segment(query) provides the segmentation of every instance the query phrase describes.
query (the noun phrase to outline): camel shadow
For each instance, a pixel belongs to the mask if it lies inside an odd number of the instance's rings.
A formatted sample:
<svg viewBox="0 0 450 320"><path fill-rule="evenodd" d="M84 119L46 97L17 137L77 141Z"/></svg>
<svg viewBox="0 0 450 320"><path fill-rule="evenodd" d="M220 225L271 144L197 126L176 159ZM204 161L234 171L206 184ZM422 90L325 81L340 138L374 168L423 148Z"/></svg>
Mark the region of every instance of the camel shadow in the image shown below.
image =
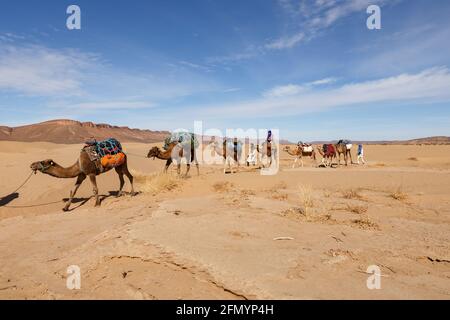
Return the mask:
<svg viewBox="0 0 450 320"><path fill-rule="evenodd" d="M85 198L73 198L72 203L73 204L79 204L69 209L68 212L70 212L85 205L87 202L93 198L93 196ZM119 191L108 191L108 194L99 195L99 199L101 205L106 198L116 197L119 195ZM124 195L131 195L131 193L129 192L123 192ZM66 202L70 199L68 198L63 198L63 201ZM136 192L132 195L137 195L141 192Z"/></svg>
<svg viewBox="0 0 450 320"><path fill-rule="evenodd" d="M19 193L13 193L1 198L0 199L0 207L4 206L8 204L12 201L18 198L19 198Z"/></svg>
<svg viewBox="0 0 450 320"><path fill-rule="evenodd" d="M118 197L119 193L119 191L108 191L109 194L102 199L101 201L102 201L107 198L112 197ZM135 196L141 194L141 191L136 191L133 193L125 191L123 191L122 194L125 195Z"/></svg>

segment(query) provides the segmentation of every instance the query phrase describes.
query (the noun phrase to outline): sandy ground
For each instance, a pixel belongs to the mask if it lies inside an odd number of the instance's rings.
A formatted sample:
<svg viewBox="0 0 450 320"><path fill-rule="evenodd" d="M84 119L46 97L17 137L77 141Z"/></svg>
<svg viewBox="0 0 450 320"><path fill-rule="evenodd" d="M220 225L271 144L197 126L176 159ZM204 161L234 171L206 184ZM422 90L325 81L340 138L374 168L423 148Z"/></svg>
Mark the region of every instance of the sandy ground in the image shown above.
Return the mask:
<svg viewBox="0 0 450 320"><path fill-rule="evenodd" d="M150 146L139 144L123 144L129 155L129 165L136 177L136 189L141 191L140 195L117 198L109 193L118 189L118 179L114 171L98 177L98 184L104 199L100 208L94 208L89 180L84 183L70 212L62 213L63 201L75 181L58 179L38 173L16 194L9 194L28 177L30 162L51 158L65 167L74 163L81 146L44 143L0 142L1 169L0 178L0 266L0 299L264 299L450 299L450 146L366 146L367 165L323 169L315 167L312 161L305 159L305 167L292 169L292 157L281 152L280 172L274 176L262 176L257 169L246 169L236 174L223 174L221 166L202 166L200 177L192 169L190 178L178 178L173 167L169 175L160 175L165 162L143 158ZM81 268L81 290L70 290L66 288L67 267L75 264ZM369 276L366 272L369 265L377 265L381 270L381 290L369 290L365 282ZM288 240L273 240L285 236Z"/></svg>

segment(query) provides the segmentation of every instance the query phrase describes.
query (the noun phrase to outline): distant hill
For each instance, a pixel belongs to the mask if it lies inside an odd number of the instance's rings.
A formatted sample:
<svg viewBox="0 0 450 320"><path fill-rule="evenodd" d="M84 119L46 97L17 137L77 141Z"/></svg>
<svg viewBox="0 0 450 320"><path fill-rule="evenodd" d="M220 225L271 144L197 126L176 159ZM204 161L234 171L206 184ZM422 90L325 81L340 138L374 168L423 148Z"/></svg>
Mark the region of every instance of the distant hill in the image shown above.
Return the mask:
<svg viewBox="0 0 450 320"><path fill-rule="evenodd" d="M71 120L62 119L58 120L53 120L40 123L16 127L0 126L0 141L44 142L72 144L82 143L91 137L95 137L98 140L114 137L122 142L133 142L150 143L163 141L170 133L169 131L158 131L135 129L123 126L114 126L107 124L96 124L92 122L82 122ZM352 140L354 144L360 143L367 144L396 144L411 145L450 144L450 137L442 136L438 136L402 141L398 140L392 141L364 141ZM313 144L333 143L337 141L314 141ZM280 140L280 144L293 144L292 142L285 140ZM205 141L209 141L210 137L204 137Z"/></svg>
<svg viewBox="0 0 450 320"><path fill-rule="evenodd" d="M406 144L450 144L450 137L444 136L435 136L437 137L432 137L416 139L405 141Z"/></svg>
<svg viewBox="0 0 450 320"><path fill-rule="evenodd" d="M357 144L361 143L361 144L393 145L445 145L450 144L450 137L444 136L437 136L435 137L430 137L408 140L395 140L387 141L389 140L372 141L352 140L352 144ZM315 141L311 143L313 144L336 143L337 140L333 141Z"/></svg>
<svg viewBox="0 0 450 320"><path fill-rule="evenodd" d="M82 122L71 120L53 120L36 124L14 127L0 126L0 140L7 141L38 142L47 142L71 144L82 143L91 137L95 137L98 141L106 138L113 137L122 142L137 142L150 143L163 141L165 137L170 134L168 131L156 131L136 129L131 129L127 127L115 126L107 124L97 124L90 122Z"/></svg>

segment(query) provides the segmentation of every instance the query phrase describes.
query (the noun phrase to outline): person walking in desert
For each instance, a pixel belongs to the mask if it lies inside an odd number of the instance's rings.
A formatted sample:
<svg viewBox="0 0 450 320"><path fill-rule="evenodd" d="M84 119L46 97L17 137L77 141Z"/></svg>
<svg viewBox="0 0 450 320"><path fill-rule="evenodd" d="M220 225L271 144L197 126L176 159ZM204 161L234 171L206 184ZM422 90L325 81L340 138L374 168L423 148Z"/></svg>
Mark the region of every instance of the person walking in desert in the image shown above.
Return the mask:
<svg viewBox="0 0 450 320"><path fill-rule="evenodd" d="M357 156L357 162L358 166L360 163L360 159L363 165L364 163L365 165L364 152L363 145L361 144L358 145Z"/></svg>

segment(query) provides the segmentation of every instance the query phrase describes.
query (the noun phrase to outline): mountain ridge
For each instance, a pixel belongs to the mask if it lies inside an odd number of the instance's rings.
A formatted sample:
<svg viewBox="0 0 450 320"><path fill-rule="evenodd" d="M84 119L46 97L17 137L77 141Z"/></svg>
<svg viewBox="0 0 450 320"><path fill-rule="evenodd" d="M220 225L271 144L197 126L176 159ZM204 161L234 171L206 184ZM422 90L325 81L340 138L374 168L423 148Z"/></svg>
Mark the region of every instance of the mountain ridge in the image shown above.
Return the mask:
<svg viewBox="0 0 450 320"><path fill-rule="evenodd" d="M106 139L112 136L122 142L132 142L151 143L163 141L170 133L169 131L156 131L145 129L130 128L126 126L122 126L112 125L104 123L84 122L68 119L55 119L33 124L12 127L0 125L0 141L39 142L46 142L70 144L84 143L89 138L94 137L98 140ZM430 144L450 144L450 137L446 136L435 136L406 140L397 140L385 141L387 140L374 141L352 140L352 143L356 144L360 143L365 144L382 144L386 145L393 144L413 145ZM312 144L332 143L337 141L313 141ZM281 139L280 144L295 144L284 139Z"/></svg>
<svg viewBox="0 0 450 320"><path fill-rule="evenodd" d="M0 126L0 140L5 141L36 142L46 142L72 144L81 143L94 136L97 140L106 139L110 137L114 137L123 142L135 142L150 143L163 141L166 136L171 133L167 131L156 131L130 128L126 126L117 126L103 123L85 122L67 119L57 119L33 124L25 125L14 127L4 126Z"/></svg>

